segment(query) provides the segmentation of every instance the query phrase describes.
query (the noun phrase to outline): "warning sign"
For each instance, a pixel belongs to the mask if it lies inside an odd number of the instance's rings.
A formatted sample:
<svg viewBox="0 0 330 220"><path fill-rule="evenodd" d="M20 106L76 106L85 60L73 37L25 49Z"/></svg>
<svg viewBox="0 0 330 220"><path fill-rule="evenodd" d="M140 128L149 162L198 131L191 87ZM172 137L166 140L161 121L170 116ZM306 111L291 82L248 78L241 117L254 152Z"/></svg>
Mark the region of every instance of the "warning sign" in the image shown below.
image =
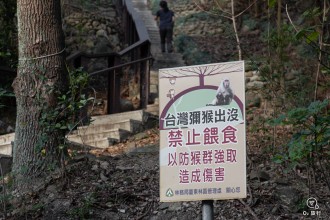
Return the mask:
<svg viewBox="0 0 330 220"><path fill-rule="evenodd" d="M245 132L245 96L244 61L212 64L164 69L159 70L160 122L160 200L163 202L230 199L246 197L246 155Z"/></svg>

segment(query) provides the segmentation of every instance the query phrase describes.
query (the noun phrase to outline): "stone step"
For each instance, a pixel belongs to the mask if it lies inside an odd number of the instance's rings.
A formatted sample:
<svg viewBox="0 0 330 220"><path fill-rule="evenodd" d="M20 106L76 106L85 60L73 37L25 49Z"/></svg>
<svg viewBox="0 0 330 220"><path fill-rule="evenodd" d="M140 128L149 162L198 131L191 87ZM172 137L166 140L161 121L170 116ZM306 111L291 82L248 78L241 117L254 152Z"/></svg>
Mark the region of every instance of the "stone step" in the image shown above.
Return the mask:
<svg viewBox="0 0 330 220"><path fill-rule="evenodd" d="M10 144L13 140L14 142L15 134L16 133L8 133L10 134L0 135L0 145L3 144L7 144L9 143Z"/></svg>
<svg viewBox="0 0 330 220"><path fill-rule="evenodd" d="M141 121L143 124L144 120L144 111L142 110L138 110L134 111L119 113L108 115L94 116L90 119L92 119L92 124L96 125L97 124L102 124L115 123L123 121L130 119L137 121Z"/></svg>
<svg viewBox="0 0 330 220"><path fill-rule="evenodd" d="M152 105L147 105L146 112L151 113L149 114L157 115L158 117L159 113L159 104L150 104Z"/></svg>
<svg viewBox="0 0 330 220"><path fill-rule="evenodd" d="M101 132L108 130L117 129L121 129L129 131L133 133L135 133L140 132L143 128L142 122L140 121L135 120L131 119L127 119L119 122L113 123L92 124L87 126L81 126L76 129L73 134L76 135L86 135L93 134Z"/></svg>
<svg viewBox="0 0 330 220"><path fill-rule="evenodd" d="M11 143L8 143L4 144L0 144L0 154L7 155L11 156L12 154L12 145Z"/></svg>
<svg viewBox="0 0 330 220"><path fill-rule="evenodd" d="M157 69L155 70L150 70L150 77L153 78L157 78L158 79L159 70Z"/></svg>
<svg viewBox="0 0 330 220"><path fill-rule="evenodd" d="M158 92L158 84L151 84L150 87L150 93L154 93L157 94Z"/></svg>
<svg viewBox="0 0 330 220"><path fill-rule="evenodd" d="M156 61L158 62L154 62L153 66L156 67L160 69L167 68L171 68L185 66L184 62L180 63L178 62L174 62L164 61L166 62L160 61Z"/></svg>
<svg viewBox="0 0 330 220"><path fill-rule="evenodd" d="M111 142L120 142L128 138L131 134L131 132L121 129L110 129L112 130L107 130L100 132L91 134L83 135L77 135L79 134L73 135L69 135L67 138L69 141L84 144L95 147L100 147L99 141L101 141L103 144L102 146L107 147L111 145ZM104 145L104 139L105 140L109 141L108 142L107 146Z"/></svg>
<svg viewBox="0 0 330 220"><path fill-rule="evenodd" d="M8 133L10 134L1 135L0 138L0 154L7 155L12 155L12 142L14 142L15 134L16 133Z"/></svg>
<svg viewBox="0 0 330 220"><path fill-rule="evenodd" d="M159 83L158 76L157 78L155 77L151 77L150 80L150 84L153 85L158 85Z"/></svg>
<svg viewBox="0 0 330 220"><path fill-rule="evenodd" d="M90 142L88 144L86 143L84 144L95 148L106 148L112 146L114 144L112 140L108 138L104 138L96 141Z"/></svg>

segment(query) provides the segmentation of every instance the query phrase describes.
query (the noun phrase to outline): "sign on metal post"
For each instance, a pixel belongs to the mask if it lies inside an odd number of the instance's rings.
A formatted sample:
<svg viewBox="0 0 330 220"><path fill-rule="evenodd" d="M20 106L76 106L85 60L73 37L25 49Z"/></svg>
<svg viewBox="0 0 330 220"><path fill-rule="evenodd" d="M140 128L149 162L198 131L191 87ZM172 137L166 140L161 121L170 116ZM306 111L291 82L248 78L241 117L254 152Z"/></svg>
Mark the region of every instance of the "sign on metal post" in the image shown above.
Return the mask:
<svg viewBox="0 0 330 220"><path fill-rule="evenodd" d="M246 197L246 161L245 126L245 94L244 61L231 62L163 69L159 70L160 128L160 202L233 199Z"/></svg>

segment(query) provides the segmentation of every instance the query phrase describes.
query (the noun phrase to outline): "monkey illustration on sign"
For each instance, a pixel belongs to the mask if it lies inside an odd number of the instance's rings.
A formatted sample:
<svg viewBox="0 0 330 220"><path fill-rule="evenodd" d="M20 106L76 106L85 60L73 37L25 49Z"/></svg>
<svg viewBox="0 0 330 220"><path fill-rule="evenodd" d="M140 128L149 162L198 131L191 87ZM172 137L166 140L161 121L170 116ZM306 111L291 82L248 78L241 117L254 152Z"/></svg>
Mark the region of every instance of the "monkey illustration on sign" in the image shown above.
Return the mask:
<svg viewBox="0 0 330 220"><path fill-rule="evenodd" d="M234 95L232 90L230 86L230 82L228 79L224 79L220 84L217 90L216 94L216 98L212 101L212 105L228 105L230 104L232 100Z"/></svg>

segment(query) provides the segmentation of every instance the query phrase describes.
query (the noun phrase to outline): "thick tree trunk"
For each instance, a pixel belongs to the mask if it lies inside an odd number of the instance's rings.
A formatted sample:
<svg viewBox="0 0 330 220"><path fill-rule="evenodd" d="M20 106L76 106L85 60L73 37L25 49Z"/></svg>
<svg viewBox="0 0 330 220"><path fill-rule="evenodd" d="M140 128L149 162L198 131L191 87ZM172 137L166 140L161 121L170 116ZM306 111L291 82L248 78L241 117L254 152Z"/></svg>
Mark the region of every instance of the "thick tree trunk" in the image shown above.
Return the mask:
<svg viewBox="0 0 330 220"><path fill-rule="evenodd" d="M66 73L64 49L64 37L61 22L61 15L60 0L17 0L19 55L18 74L13 84L14 90L16 95L17 107L16 132L13 155L13 170L15 177L15 185L17 189L23 191L30 190L39 177L45 176L47 172L53 168L58 167L59 163L58 157L59 155L58 145L60 134L56 133L45 134L46 129L40 120L41 116L49 109L57 105L57 100L55 91L60 91L64 89L66 84Z"/></svg>

